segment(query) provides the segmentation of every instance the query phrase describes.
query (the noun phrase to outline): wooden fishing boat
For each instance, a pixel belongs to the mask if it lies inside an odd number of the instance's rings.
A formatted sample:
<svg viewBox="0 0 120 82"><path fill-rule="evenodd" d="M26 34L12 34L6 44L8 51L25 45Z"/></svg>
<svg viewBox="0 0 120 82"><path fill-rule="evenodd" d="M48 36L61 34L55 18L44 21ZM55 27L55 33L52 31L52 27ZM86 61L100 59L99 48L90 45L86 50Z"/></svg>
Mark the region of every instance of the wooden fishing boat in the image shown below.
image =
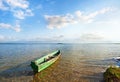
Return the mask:
<svg viewBox="0 0 120 82"><path fill-rule="evenodd" d="M52 64L58 59L59 59L59 58L61 54L60 55L60 50L56 50L58 51L54 51L54 52L40 58L33 61L31 61L31 66L33 70L33 71L38 72L39 72L50 66Z"/></svg>

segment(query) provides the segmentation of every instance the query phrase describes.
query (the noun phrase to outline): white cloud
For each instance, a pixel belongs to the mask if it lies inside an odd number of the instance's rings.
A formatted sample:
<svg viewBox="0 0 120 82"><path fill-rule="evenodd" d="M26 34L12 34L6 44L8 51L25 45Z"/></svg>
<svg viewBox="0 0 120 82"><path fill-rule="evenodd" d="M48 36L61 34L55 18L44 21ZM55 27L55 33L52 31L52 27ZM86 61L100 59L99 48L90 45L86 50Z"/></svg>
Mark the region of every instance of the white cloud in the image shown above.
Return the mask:
<svg viewBox="0 0 120 82"><path fill-rule="evenodd" d="M63 41L64 39L64 35L56 35L58 36L53 36L51 39L51 41Z"/></svg>
<svg viewBox="0 0 120 82"><path fill-rule="evenodd" d="M26 0L0 0L0 10L9 11L13 14L13 16L17 18L18 19L24 19L29 16L33 16L34 15L32 11L29 7L29 2ZM0 28L11 29L17 32L20 32L21 30L20 25L19 24L13 25L5 23L0 23Z"/></svg>
<svg viewBox="0 0 120 82"><path fill-rule="evenodd" d="M7 29L11 29L17 31L15 32L20 32L21 31L20 26L21 25L17 24L14 26L13 26L9 24L4 23L0 23L0 28L3 29L1 28Z"/></svg>
<svg viewBox="0 0 120 82"><path fill-rule="evenodd" d="M8 6L7 8L3 3L3 0L0 0L0 10L8 10Z"/></svg>
<svg viewBox="0 0 120 82"><path fill-rule="evenodd" d="M3 35L0 35L0 41L3 41L5 38Z"/></svg>
<svg viewBox="0 0 120 82"><path fill-rule="evenodd" d="M103 8L103 9L92 13L87 16L88 20L90 18L94 18L96 16L100 14L105 14L107 12L112 11L112 9L108 7L109 8Z"/></svg>
<svg viewBox="0 0 120 82"><path fill-rule="evenodd" d="M31 37L25 41L35 41L48 42L59 42L64 40L64 35L56 35L52 36L37 36L33 38L34 37Z"/></svg>
<svg viewBox="0 0 120 82"><path fill-rule="evenodd" d="M12 36L8 36L0 35L0 42L4 42L11 41L16 41L17 39L17 38Z"/></svg>
<svg viewBox="0 0 120 82"><path fill-rule="evenodd" d="M47 20L48 24L48 26L47 27L51 29L56 28L60 28L65 26L69 24L73 24L77 22L77 21L73 19L75 18L71 15L68 14L64 16L54 15L56 16L51 16L45 15L45 19Z"/></svg>
<svg viewBox="0 0 120 82"><path fill-rule="evenodd" d="M28 16L33 16L33 14L31 10L29 9L25 10L27 11L19 10L12 11L14 12L14 16L18 18L19 19L23 19Z"/></svg>
<svg viewBox="0 0 120 82"><path fill-rule="evenodd" d="M16 32L20 32L21 30L20 25L19 24L15 24L17 25L11 29L15 30Z"/></svg>
<svg viewBox="0 0 120 82"><path fill-rule="evenodd" d="M104 8L100 10L89 14L87 15L84 14L80 11L76 11L74 15L70 14L67 14L63 16L61 15L52 15L54 16L45 15L45 18L48 24L47 27L51 29L56 28L61 28L69 24L82 23L89 23L93 22L96 16L100 14L105 14L105 13L110 11L113 9L109 8Z"/></svg>
<svg viewBox="0 0 120 82"><path fill-rule="evenodd" d="M91 13L87 15L83 15L83 13L79 11L77 11L75 12L77 20L80 22L86 23L90 23L94 21L94 19L97 15L104 14L107 12L112 11L112 9L108 7L109 8L104 8L98 11Z"/></svg>
<svg viewBox="0 0 120 82"><path fill-rule="evenodd" d="M29 2L26 0L5 0L5 1L10 7L14 8L19 7L17 8L27 9L29 5Z"/></svg>
<svg viewBox="0 0 120 82"><path fill-rule="evenodd" d="M3 10L9 11L13 13L13 17L14 16L19 19L23 19L28 16L33 16L34 15L32 11L29 7L29 2L26 0L0 0L0 9Z"/></svg>
<svg viewBox="0 0 120 82"><path fill-rule="evenodd" d="M0 28L7 28L7 29L11 28L11 25L10 24L0 23Z"/></svg>
<svg viewBox="0 0 120 82"><path fill-rule="evenodd" d="M30 9L27 9L25 13L25 16L33 16L34 15Z"/></svg>
<svg viewBox="0 0 120 82"><path fill-rule="evenodd" d="M78 42L101 42L105 41L103 36L97 33L86 33L84 34L83 34L75 40Z"/></svg>
<svg viewBox="0 0 120 82"><path fill-rule="evenodd" d="M20 19L24 19L25 16L23 11L21 10L18 10L14 11L14 16Z"/></svg>

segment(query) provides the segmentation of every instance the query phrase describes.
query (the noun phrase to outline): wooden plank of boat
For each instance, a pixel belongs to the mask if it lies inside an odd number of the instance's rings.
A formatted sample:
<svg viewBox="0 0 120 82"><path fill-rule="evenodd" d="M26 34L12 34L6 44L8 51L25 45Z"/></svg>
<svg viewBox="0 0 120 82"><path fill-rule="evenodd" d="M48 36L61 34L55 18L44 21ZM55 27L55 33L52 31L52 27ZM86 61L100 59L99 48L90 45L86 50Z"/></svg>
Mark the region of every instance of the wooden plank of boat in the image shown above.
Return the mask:
<svg viewBox="0 0 120 82"><path fill-rule="evenodd" d="M59 58L61 54L60 55L60 50L56 50L58 51L54 51L54 52L40 58L36 60L32 61L31 60L31 65L32 69L36 72L39 72L50 66L52 64L58 59L59 59Z"/></svg>

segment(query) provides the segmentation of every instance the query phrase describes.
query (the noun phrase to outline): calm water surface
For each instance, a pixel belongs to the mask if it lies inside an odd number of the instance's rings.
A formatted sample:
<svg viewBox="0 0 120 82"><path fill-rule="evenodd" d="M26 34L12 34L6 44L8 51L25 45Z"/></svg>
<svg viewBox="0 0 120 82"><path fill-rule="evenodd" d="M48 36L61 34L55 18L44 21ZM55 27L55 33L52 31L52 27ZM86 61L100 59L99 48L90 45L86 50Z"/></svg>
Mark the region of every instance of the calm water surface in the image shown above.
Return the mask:
<svg viewBox="0 0 120 82"><path fill-rule="evenodd" d="M33 43L21 44L14 43L12 44L0 44L0 82L103 82L103 73L108 66L117 64L111 59L114 57L120 56L120 44L38 44L40 43L32 44ZM41 57L53 51L57 50L57 49L61 50L62 55L60 59L51 66L48 68L39 73L35 74L33 72L30 66L30 61L34 60L36 58Z"/></svg>

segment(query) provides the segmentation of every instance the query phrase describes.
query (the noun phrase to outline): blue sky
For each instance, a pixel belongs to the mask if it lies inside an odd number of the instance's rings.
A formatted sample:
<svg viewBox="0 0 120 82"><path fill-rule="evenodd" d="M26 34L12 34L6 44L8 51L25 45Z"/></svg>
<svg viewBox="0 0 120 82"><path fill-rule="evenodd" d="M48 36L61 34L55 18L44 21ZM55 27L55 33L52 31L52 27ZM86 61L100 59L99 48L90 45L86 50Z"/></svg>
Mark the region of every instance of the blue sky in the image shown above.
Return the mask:
<svg viewBox="0 0 120 82"><path fill-rule="evenodd" d="M88 42L120 42L120 14L120 4L119 6L120 1L118 0L0 0L0 42L22 41L30 41L51 42L71 42L75 43Z"/></svg>

